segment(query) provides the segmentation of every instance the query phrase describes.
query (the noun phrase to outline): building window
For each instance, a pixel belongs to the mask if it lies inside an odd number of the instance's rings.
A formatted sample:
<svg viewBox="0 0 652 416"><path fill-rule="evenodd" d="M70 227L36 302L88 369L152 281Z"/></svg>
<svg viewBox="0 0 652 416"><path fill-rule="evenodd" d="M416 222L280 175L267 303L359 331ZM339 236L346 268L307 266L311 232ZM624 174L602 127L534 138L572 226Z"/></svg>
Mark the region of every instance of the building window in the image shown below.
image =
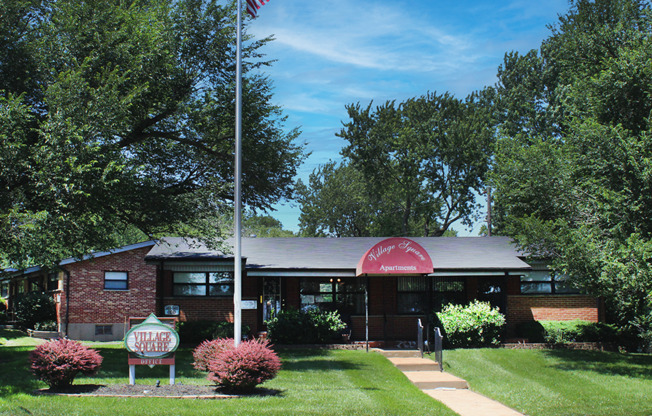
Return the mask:
<svg viewBox="0 0 652 416"><path fill-rule="evenodd" d="M0 284L0 297L7 298L9 297L9 283L7 282L3 282L1 283Z"/></svg>
<svg viewBox="0 0 652 416"><path fill-rule="evenodd" d="M397 312L400 314L424 314L428 305L429 288L428 277L426 276L409 276L405 277L397 277Z"/></svg>
<svg viewBox="0 0 652 416"><path fill-rule="evenodd" d="M521 277L521 293L526 295L531 294L577 294L581 292L577 289L572 287L568 281L568 277L563 274L557 274L548 270L534 270Z"/></svg>
<svg viewBox="0 0 652 416"><path fill-rule="evenodd" d="M441 311L443 307L449 304L466 304L467 300L465 286L465 279L456 278L438 277L433 278L433 311Z"/></svg>
<svg viewBox="0 0 652 416"><path fill-rule="evenodd" d="M48 274L47 285L47 290L50 291L58 290L58 284L59 280L58 279L58 273L50 273Z"/></svg>
<svg viewBox="0 0 652 416"><path fill-rule="evenodd" d="M95 335L113 335L113 331L112 330L113 326L111 325L95 325Z"/></svg>
<svg viewBox="0 0 652 416"><path fill-rule="evenodd" d="M173 296L204 296L221 297L233 295L233 274L230 272L175 272L173 275Z"/></svg>
<svg viewBox="0 0 652 416"><path fill-rule="evenodd" d="M29 279L29 293L34 292L38 293L43 292L43 283L42 278L41 276Z"/></svg>
<svg viewBox="0 0 652 416"><path fill-rule="evenodd" d="M104 290L128 290L128 272L120 271L105 271L104 282Z"/></svg>
<svg viewBox="0 0 652 416"><path fill-rule="evenodd" d="M302 278L300 281L300 289L301 309L304 310L316 309L326 311L332 311L337 310L345 320L347 315L358 314L364 313L364 281L360 278Z"/></svg>

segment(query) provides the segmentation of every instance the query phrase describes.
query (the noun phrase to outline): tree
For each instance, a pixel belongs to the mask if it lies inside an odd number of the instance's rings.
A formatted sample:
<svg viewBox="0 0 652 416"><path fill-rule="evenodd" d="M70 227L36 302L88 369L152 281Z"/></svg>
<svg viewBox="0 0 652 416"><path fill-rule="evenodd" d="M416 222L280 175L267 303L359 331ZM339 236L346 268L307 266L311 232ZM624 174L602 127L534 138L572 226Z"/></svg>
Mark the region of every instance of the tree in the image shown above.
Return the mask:
<svg viewBox="0 0 652 416"><path fill-rule="evenodd" d="M269 215L261 215L251 212L246 212L242 222L243 231L242 229L243 236L253 236L262 238L285 237L296 237L295 233L289 230L284 230L281 221Z"/></svg>
<svg viewBox="0 0 652 416"><path fill-rule="evenodd" d="M553 258L554 266L570 275L576 285L592 294L605 297L610 311L610 318L623 325L636 328L648 344L652 346L652 274L648 265L652 246L652 189L651 172L652 148L650 118L652 107L652 42L652 14L648 2L630 0L573 1L570 11L551 27L552 35L541 44L540 54L533 52L523 57L509 53L499 73L498 95L500 139L492 178L500 231L513 236L534 256ZM521 95L532 85L538 85L534 94ZM538 77L544 80L539 85L532 79Z"/></svg>
<svg viewBox="0 0 652 416"><path fill-rule="evenodd" d="M379 234L374 213L382 209L375 209L368 192L362 174L351 165L344 163L338 165L331 161L319 167L310 175L308 186L299 179L297 186L298 201L301 206L301 212L299 218L300 233L305 236L365 237Z"/></svg>
<svg viewBox="0 0 652 416"><path fill-rule="evenodd" d="M491 114L492 88L459 100L448 94L439 95L432 93L397 104L391 100L373 110L371 102L365 109L358 104L346 106L350 119L338 135L350 143L341 151L348 163L361 179L361 190L367 197L365 204L370 206L364 214L375 223L371 232L376 235L405 235L442 236L456 220L469 226L477 215L476 193L481 190L488 169L494 138L491 128Z"/></svg>
<svg viewBox="0 0 652 416"><path fill-rule="evenodd" d="M150 237L162 234L192 234L212 241L221 235L215 220L232 202L234 124L235 36L235 7L210 0L151 0L88 2L65 0L14 0L1 2L0 49L0 261L5 264L50 263L69 256L79 256L92 250L115 247L117 236L135 227ZM243 202L253 208L266 210L277 200L291 196L296 168L305 156L303 147L294 143L298 130L283 131L284 118L279 107L271 104L270 80L250 71L267 64L257 50L271 39L253 40L245 35L243 98Z"/></svg>

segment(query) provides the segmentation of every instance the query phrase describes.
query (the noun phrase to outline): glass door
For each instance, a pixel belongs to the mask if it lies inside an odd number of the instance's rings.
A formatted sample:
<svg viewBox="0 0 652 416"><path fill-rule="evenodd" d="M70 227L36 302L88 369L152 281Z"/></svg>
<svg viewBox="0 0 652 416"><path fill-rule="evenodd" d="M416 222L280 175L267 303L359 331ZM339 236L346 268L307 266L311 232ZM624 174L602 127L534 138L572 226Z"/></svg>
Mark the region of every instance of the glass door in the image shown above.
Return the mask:
<svg viewBox="0 0 652 416"><path fill-rule="evenodd" d="M263 308L263 314L262 318L264 323L276 316L276 315L281 309L282 300L281 289L281 277L265 277L263 281L263 294L262 298Z"/></svg>

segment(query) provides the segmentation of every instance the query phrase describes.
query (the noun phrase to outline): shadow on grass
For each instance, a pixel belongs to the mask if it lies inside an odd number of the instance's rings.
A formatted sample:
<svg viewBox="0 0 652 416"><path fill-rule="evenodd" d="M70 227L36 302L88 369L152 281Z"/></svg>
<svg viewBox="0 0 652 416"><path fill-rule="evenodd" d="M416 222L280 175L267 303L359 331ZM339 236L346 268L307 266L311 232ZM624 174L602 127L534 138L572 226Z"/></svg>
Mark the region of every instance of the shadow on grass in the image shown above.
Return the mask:
<svg viewBox="0 0 652 416"><path fill-rule="evenodd" d="M26 337L27 333L21 330L15 329L0 329L0 338L4 338L8 340L9 340Z"/></svg>
<svg viewBox="0 0 652 416"><path fill-rule="evenodd" d="M546 355L559 361L560 362L554 366L560 370L573 371L589 371L607 375L617 375L652 380L652 355L640 354L624 354L612 352L590 351L564 350L545 350Z"/></svg>

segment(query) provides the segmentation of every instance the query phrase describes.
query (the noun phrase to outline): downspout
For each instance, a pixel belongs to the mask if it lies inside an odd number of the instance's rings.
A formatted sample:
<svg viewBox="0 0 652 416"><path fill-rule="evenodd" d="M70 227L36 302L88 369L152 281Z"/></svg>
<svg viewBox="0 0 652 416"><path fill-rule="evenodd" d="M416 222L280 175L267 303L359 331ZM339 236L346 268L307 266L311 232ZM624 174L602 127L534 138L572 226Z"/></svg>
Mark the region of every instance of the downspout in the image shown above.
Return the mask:
<svg viewBox="0 0 652 416"><path fill-rule="evenodd" d="M63 268L63 271L66 277L66 282L65 297L66 301L65 318L65 330L64 332L65 338L69 338L69 321L70 307L69 309L70 301L70 273L67 269Z"/></svg>

